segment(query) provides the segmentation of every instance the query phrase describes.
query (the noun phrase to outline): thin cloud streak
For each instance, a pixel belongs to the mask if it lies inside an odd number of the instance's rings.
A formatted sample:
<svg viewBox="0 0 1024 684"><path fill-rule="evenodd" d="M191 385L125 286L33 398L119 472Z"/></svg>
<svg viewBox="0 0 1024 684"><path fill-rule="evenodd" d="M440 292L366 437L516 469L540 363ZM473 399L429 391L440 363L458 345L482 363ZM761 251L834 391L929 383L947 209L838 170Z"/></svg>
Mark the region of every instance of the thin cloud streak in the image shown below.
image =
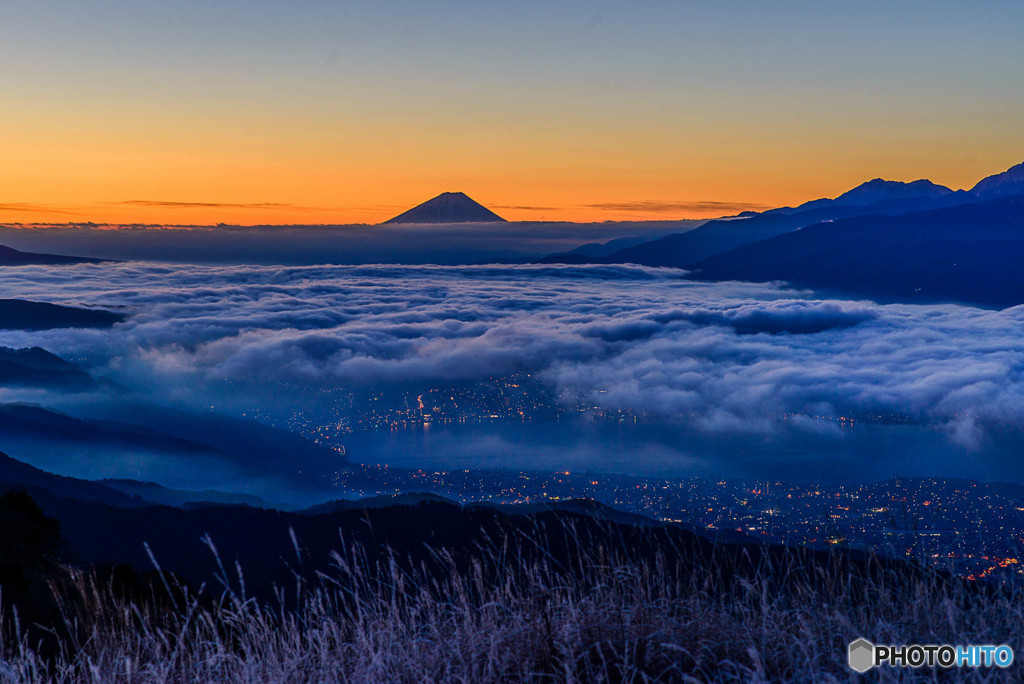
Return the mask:
<svg viewBox="0 0 1024 684"><path fill-rule="evenodd" d="M317 211L321 209L310 207L301 207L288 203L237 203L166 201L159 200L128 200L114 203L121 205L152 207L191 208L205 209L214 208L249 209L280 209Z"/></svg>
<svg viewBox="0 0 1024 684"><path fill-rule="evenodd" d="M607 202L581 205L585 208L598 209L612 211L626 211L646 213L659 213L705 211L735 212L748 210L753 211L768 209L769 205L747 202L709 201L674 201L645 200L639 201Z"/></svg>
<svg viewBox="0 0 1024 684"><path fill-rule="evenodd" d="M56 214L73 216L79 214L75 212L64 209L59 209L46 205L27 203L10 203L6 204L0 204L0 212L8 211L15 212L28 212Z"/></svg>
<svg viewBox="0 0 1024 684"><path fill-rule="evenodd" d="M528 211L560 211L564 209L563 207L545 206L515 205L503 205L496 204L487 206L494 209Z"/></svg>

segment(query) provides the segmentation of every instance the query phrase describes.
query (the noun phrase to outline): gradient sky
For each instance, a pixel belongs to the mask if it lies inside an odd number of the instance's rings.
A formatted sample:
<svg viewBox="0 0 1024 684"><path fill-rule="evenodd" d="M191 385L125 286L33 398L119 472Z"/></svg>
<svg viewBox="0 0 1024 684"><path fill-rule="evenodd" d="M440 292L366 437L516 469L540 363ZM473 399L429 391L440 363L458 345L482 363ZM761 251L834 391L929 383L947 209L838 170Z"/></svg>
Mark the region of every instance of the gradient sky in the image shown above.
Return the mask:
<svg viewBox="0 0 1024 684"><path fill-rule="evenodd" d="M1022 65L1024 61L1024 2L1001 2L746 2L416 1L198 1L5 0L0 9L0 222L321 223L379 222L444 190L462 190L509 219L596 220L711 216L832 196L876 175L904 181L924 177L959 189L1024 160Z"/></svg>

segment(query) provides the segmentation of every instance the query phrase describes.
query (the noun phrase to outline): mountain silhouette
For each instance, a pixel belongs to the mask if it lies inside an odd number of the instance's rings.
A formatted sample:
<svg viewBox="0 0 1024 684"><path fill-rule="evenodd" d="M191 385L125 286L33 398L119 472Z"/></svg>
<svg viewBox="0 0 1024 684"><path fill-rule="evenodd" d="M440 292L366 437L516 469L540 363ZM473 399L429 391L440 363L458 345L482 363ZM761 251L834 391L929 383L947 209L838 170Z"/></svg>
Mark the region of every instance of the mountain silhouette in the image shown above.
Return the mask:
<svg viewBox="0 0 1024 684"><path fill-rule="evenodd" d="M894 215L955 205L978 200L975 196L963 191L932 196L942 191L931 188L916 187L912 189L872 186L873 181L854 189L834 200L828 199L815 200L795 208L783 208L745 216L714 220L686 233L677 233L625 248L603 257L590 257L578 254L559 254L540 259L539 263L634 263L650 266L687 268L697 262L742 246L791 232L822 222L863 215ZM851 203L868 200L871 195L893 197L886 200L865 204ZM892 181L880 181L886 185Z"/></svg>
<svg viewBox="0 0 1024 684"><path fill-rule="evenodd" d="M1020 163L1001 173L989 176L980 181L972 188L971 192L981 198L988 199L1016 195L1024 195L1024 163Z"/></svg>
<svg viewBox="0 0 1024 684"><path fill-rule="evenodd" d="M977 184L971 191L954 190L925 179L905 182L876 178L861 184L832 199L824 198L810 201L795 207L782 207L761 212L744 212L737 216L710 221L691 231L671 234L638 244L626 245L617 250L601 250L611 245L586 245L571 252L555 254L540 259L537 263L634 263L650 266L689 268L711 257L821 223L862 216L895 216L923 211L943 209L990 199L1024 194L1024 162L1005 172L988 177Z"/></svg>
<svg viewBox="0 0 1024 684"><path fill-rule="evenodd" d="M90 263L101 263L108 260L97 259L59 255L24 252L6 246L0 245L0 266L41 265L64 265Z"/></svg>
<svg viewBox="0 0 1024 684"><path fill-rule="evenodd" d="M0 387L35 387L71 391L90 391L105 387L112 388L117 386L109 381L98 381L86 372L58 357L38 347L19 349L0 347Z"/></svg>
<svg viewBox="0 0 1024 684"><path fill-rule="evenodd" d="M0 451L0 492L24 489L36 496L42 494L84 502L92 502L125 508L135 507L148 504L143 499L129 495L101 483L53 474L12 458Z"/></svg>
<svg viewBox="0 0 1024 684"><path fill-rule="evenodd" d="M124 320L126 316L122 314L103 310L71 307L42 302L14 299L0 299L0 330L43 330L55 328L106 328Z"/></svg>
<svg viewBox="0 0 1024 684"><path fill-rule="evenodd" d="M507 221L461 192L445 192L383 223L385 224L440 224L505 222Z"/></svg>
<svg viewBox="0 0 1024 684"><path fill-rule="evenodd" d="M129 397L116 397L110 401L91 404L87 415L75 415L35 404L21 403L0 403L0 431L5 447L21 455L50 456L67 450L75 468L90 457L98 466L127 455L137 458L178 459L206 464L215 463L230 467L241 475L273 478L283 486L309 487L318 485L316 477L345 463L335 450L312 442L297 434L256 422L212 413L193 413L144 404ZM51 381L47 388L63 389Z"/></svg>
<svg viewBox="0 0 1024 684"><path fill-rule="evenodd" d="M845 192L833 199L824 199L812 201L802 205L797 209L807 209L826 206L866 206L884 202L938 199L955 193L950 188L936 184L929 180L923 179L907 182L887 180L876 178L859 185Z"/></svg>
<svg viewBox="0 0 1024 684"><path fill-rule="evenodd" d="M917 302L956 302L1000 308L1024 304L1024 273L1019 266L1024 258L1024 195L894 216L866 215L824 222L715 255L692 266L695 279L710 280L786 281L793 285L890 301Z"/></svg>

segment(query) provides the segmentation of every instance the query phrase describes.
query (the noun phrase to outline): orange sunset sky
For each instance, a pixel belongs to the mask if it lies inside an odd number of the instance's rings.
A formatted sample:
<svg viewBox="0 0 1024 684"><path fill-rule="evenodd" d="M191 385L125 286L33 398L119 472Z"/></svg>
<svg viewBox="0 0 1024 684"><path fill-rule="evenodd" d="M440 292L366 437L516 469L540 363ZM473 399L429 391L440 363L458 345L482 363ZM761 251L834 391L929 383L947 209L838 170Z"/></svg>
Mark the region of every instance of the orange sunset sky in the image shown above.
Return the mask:
<svg viewBox="0 0 1024 684"><path fill-rule="evenodd" d="M903 3L698 3L373 3L143 3L83 1L6 3L0 14L3 106L0 110L0 222L72 222L198 224L376 223L446 190L461 190L510 220L649 220L714 216L832 196L877 175L902 181L924 177L958 189L1024 160L1024 91L1020 87L1022 4Z"/></svg>

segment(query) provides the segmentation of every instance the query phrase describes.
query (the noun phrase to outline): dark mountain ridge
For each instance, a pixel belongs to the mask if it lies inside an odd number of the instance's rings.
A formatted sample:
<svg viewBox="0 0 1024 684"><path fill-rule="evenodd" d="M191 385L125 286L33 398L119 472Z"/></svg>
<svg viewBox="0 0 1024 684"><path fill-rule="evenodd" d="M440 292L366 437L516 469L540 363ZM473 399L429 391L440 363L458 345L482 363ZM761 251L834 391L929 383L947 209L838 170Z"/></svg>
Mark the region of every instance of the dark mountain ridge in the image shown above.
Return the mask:
<svg viewBox="0 0 1024 684"><path fill-rule="evenodd" d="M974 196L963 192L946 194L936 199L926 198L912 198L889 200L866 205L839 205L833 200L816 201L795 209L774 210L750 216L715 220L691 231L671 235L617 251L608 256L594 258L578 257L571 263L635 263L651 266L686 268L699 261L744 245L750 244L822 222L866 214L897 215L925 208L933 208L977 201ZM559 262L556 257L546 257L541 263Z"/></svg>
<svg viewBox="0 0 1024 684"><path fill-rule="evenodd" d="M894 181L876 178L859 185L841 194L833 199L819 199L800 205L797 209L808 209L825 206L838 206L861 207L887 202L894 202L920 200L932 200L942 198L955 193L950 188L936 184L925 178L909 182Z"/></svg>
<svg viewBox="0 0 1024 684"><path fill-rule="evenodd" d="M148 428L127 423L88 421L35 404L21 403L0 403L0 431L6 439L20 438L25 439L38 438L53 444L84 442L93 447L97 446L180 454L205 454L213 452L208 445L164 434Z"/></svg>
<svg viewBox="0 0 1024 684"><path fill-rule="evenodd" d="M955 302L1001 308L1024 304L1024 221L1024 195L893 216L881 215L858 216L817 224L713 256L692 265L694 278L713 280L785 281L794 285L891 301L916 302Z"/></svg>
<svg viewBox="0 0 1024 684"><path fill-rule="evenodd" d="M1024 161L1001 173L992 175L981 180L972 188L971 193L981 198L986 199L1017 195L1024 195Z"/></svg>
<svg viewBox="0 0 1024 684"><path fill-rule="evenodd" d="M81 479L52 474L12 458L0 451L0 491L24 489L35 497L57 497L82 502L101 503L124 508L133 508L147 503L141 498L128 495L99 483Z"/></svg>
<svg viewBox="0 0 1024 684"><path fill-rule="evenodd" d="M126 315L98 309L87 309L19 299L0 299L0 329L39 330L58 328L107 328L125 320Z"/></svg>
<svg viewBox="0 0 1024 684"><path fill-rule="evenodd" d="M0 346L0 386L11 387L28 387L72 392L89 391L101 389L120 390L120 386L105 378L95 379L87 372L39 347L16 349Z"/></svg>
<svg viewBox="0 0 1024 684"><path fill-rule="evenodd" d="M128 565L141 572L153 569L150 551L165 571L197 587L208 584L222 566L244 568L246 591L271 601L275 587L294 586L297 571L311 579L317 572L331 573L338 560L373 571L393 563L411 568L432 568L443 576L455 564L458 568L480 567L502 570L505 558L524 568L535 562L551 563L569 573L580 567L579 557L602 549L625 558L654 560L660 558L688 573L712 563L718 570L708 581L726 586L735 578L756 576L764 567L801 569L813 576L816 568L847 568L843 576L854 577L881 571L927 573L904 562L883 560L854 550L823 551L736 539L730 544L719 543L680 526L622 513L588 500L520 508L486 504L463 506L434 496L352 502L343 509L316 514L237 506L211 505L184 509L150 504L100 484L50 475L0 455L0 489L27 489L47 516L58 519L68 558L81 565ZM206 539L217 548L218 559Z"/></svg>
<svg viewBox="0 0 1024 684"><path fill-rule="evenodd" d="M239 478L274 479L281 491L320 490L325 485L322 478L347 461L339 453L293 433L251 421L211 413L195 414L140 403L127 396L114 398L107 406L98 401L73 415L35 404L17 403L0 403L0 447L34 462L54 463L53 457L65 452L74 453L76 458L59 467L66 472L81 472L84 467L102 466L106 461L127 458L143 463L150 461L168 466L176 459L185 459L191 468L228 467Z"/></svg>
<svg viewBox="0 0 1024 684"><path fill-rule="evenodd" d="M49 254L23 252L0 244L0 266L47 265L65 265L95 263L101 263L108 260Z"/></svg>
<svg viewBox="0 0 1024 684"><path fill-rule="evenodd" d="M260 508L274 508L268 503L256 496L216 490L187 490L170 488L151 482L126 479L105 479L97 482L104 486L131 496L139 498L153 504L185 508L216 505L242 505Z"/></svg>
<svg viewBox="0 0 1024 684"><path fill-rule="evenodd" d="M1014 195L1024 195L1024 162L1004 172L983 179L971 191L953 190L924 179L908 182L874 179L861 184L832 199L812 200L796 207L783 207L758 213L744 211L741 215L711 221L692 231L673 234L608 253L595 252L592 247L541 258L540 263L634 263L650 266L688 268L699 262L734 249L823 222L868 215L892 216L921 211L934 210Z"/></svg>
<svg viewBox="0 0 1024 684"><path fill-rule="evenodd" d="M98 376L39 347L17 349L0 346L0 387L9 388L11 397L0 403L0 447L22 458L59 472L156 477L182 459L199 474L216 473L207 483L230 476L236 489L272 480L279 490L301 498L308 491L320 491L325 486L324 479L347 460L339 451L315 443L295 433L253 421L210 412L195 413L150 404L129 389L105 377ZM142 482L136 487L121 486L120 490L165 502L193 502L206 500L258 504L260 499L250 496L222 496L220 492L147 491ZM93 393L86 401L66 402L71 393ZM57 409L41 404L53 401L63 408Z"/></svg>
<svg viewBox="0 0 1024 684"><path fill-rule="evenodd" d="M22 348L0 347L0 360L16 363L24 367L42 370L68 370L77 369L75 365L52 353L40 347L28 347Z"/></svg>

